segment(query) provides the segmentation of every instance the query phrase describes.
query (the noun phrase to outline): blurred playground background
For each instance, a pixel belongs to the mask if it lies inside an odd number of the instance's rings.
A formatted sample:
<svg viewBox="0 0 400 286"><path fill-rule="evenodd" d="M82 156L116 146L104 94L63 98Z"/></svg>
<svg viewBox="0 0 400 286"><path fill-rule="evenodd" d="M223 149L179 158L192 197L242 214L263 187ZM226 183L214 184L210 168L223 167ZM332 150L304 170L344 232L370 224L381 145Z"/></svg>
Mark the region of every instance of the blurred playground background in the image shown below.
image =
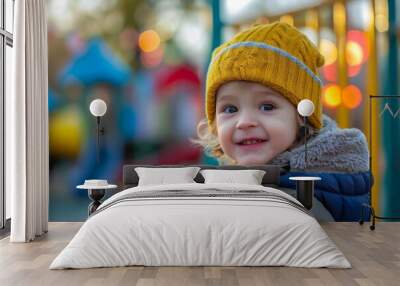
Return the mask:
<svg viewBox="0 0 400 286"><path fill-rule="evenodd" d="M86 179L106 179L111 183L122 184L122 165L129 163L138 164L217 164L214 159L207 156L188 140L196 136L196 124L203 116L205 76L212 49L241 30L255 23L284 21L298 28L316 44L326 59L319 73L324 82L323 99L324 112L336 120L339 126L347 128L354 127L361 129L368 138L372 130L373 138L371 153L373 157L372 169L375 181L371 199L380 215L400 216L400 148L400 105L394 98L388 115L379 116L385 101L377 101L372 107L371 117L369 111L369 95L398 95L398 45L400 21L400 0L351 0L347 1L309 0L282 0L278 1L260 0L170 0L166 1L144 0L48 0L50 175L50 221L78 221L86 219L88 200L86 192L75 188ZM89 103L96 98L100 98L107 102L108 110L102 121L106 133L101 139L100 164L96 160L96 121L89 111ZM368 128L370 117L372 121L372 129Z"/></svg>

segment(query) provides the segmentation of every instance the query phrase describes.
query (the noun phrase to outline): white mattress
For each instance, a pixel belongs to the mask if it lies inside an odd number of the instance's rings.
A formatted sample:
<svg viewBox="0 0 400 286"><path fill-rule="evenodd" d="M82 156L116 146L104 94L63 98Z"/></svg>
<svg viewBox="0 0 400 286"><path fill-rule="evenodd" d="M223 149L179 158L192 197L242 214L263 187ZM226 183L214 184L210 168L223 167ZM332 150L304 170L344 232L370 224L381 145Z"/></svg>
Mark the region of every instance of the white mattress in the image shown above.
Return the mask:
<svg viewBox="0 0 400 286"><path fill-rule="evenodd" d="M116 201L137 192L172 190L203 190L212 189L221 191L228 190L262 190L299 204L294 198L276 189L261 186L222 184L192 184L135 187L116 194L101 205L98 212L87 220L72 240L50 265L50 269L103 267L135 265L156 266L273 266L349 268L352 266L313 217L293 206L277 200L267 200L260 198L210 197L184 197L140 199Z"/></svg>

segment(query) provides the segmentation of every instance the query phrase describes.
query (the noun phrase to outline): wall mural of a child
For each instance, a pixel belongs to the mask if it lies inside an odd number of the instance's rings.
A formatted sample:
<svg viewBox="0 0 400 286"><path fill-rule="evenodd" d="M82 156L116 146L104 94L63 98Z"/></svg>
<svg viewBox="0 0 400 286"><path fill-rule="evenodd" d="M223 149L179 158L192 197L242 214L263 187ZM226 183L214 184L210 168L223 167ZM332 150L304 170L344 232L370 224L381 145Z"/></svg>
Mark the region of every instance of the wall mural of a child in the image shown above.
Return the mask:
<svg viewBox="0 0 400 286"><path fill-rule="evenodd" d="M307 173L316 173L323 178L316 186L316 197L336 220L358 220L361 212L361 204L368 202L369 182L369 154L367 141L363 133L357 129L340 129L334 121L322 113L321 92L322 83L317 74L317 69L323 65L324 59L312 42L303 34L295 28L285 23L277 22L271 24L255 25L241 32L214 50L207 74L205 109L207 118L201 121L198 126L199 142L207 152L217 158L220 164L231 164L248 165L273 164L288 165L290 169L289 173L281 177L281 187L294 187L294 183L288 180L289 176ZM315 104L315 111L308 120L312 128L308 140L308 162L305 170L304 149L301 128L302 120L296 111L297 104L303 99L309 99Z"/></svg>

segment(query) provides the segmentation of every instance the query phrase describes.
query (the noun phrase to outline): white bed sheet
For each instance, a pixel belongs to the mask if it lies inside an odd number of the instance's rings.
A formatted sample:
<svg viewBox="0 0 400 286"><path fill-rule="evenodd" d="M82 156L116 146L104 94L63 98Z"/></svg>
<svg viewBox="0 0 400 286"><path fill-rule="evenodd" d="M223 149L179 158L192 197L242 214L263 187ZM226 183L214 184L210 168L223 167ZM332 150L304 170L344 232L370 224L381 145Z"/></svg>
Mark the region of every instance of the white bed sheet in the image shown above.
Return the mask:
<svg viewBox="0 0 400 286"><path fill-rule="evenodd" d="M286 197L289 200L299 203L292 197L279 190L262 186L230 184L205 184L192 183L160 186L144 186L128 189L115 195L107 200L98 209L105 208L87 220L72 240L50 265L50 269L106 267L135 265L156 266L276 266L350 268L350 264L343 254L331 240L313 217L288 204L254 198L158 198L122 201L116 204L111 204L116 200L130 193L160 190L203 190L207 189L228 190L261 190Z"/></svg>

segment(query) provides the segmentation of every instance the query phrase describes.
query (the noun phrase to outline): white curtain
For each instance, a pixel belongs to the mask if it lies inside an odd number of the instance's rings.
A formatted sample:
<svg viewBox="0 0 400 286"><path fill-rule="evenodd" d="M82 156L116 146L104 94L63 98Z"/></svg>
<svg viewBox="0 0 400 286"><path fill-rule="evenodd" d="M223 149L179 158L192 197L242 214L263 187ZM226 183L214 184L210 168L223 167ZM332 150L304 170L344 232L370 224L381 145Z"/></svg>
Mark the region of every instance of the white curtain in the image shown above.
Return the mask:
<svg viewBox="0 0 400 286"><path fill-rule="evenodd" d="M13 92L6 100L6 187L11 189L11 242L27 242L32 240L46 232L48 228L48 192L49 188L48 141L48 80L47 25L46 0L17 0L15 4L13 60L14 64L12 88Z"/></svg>

